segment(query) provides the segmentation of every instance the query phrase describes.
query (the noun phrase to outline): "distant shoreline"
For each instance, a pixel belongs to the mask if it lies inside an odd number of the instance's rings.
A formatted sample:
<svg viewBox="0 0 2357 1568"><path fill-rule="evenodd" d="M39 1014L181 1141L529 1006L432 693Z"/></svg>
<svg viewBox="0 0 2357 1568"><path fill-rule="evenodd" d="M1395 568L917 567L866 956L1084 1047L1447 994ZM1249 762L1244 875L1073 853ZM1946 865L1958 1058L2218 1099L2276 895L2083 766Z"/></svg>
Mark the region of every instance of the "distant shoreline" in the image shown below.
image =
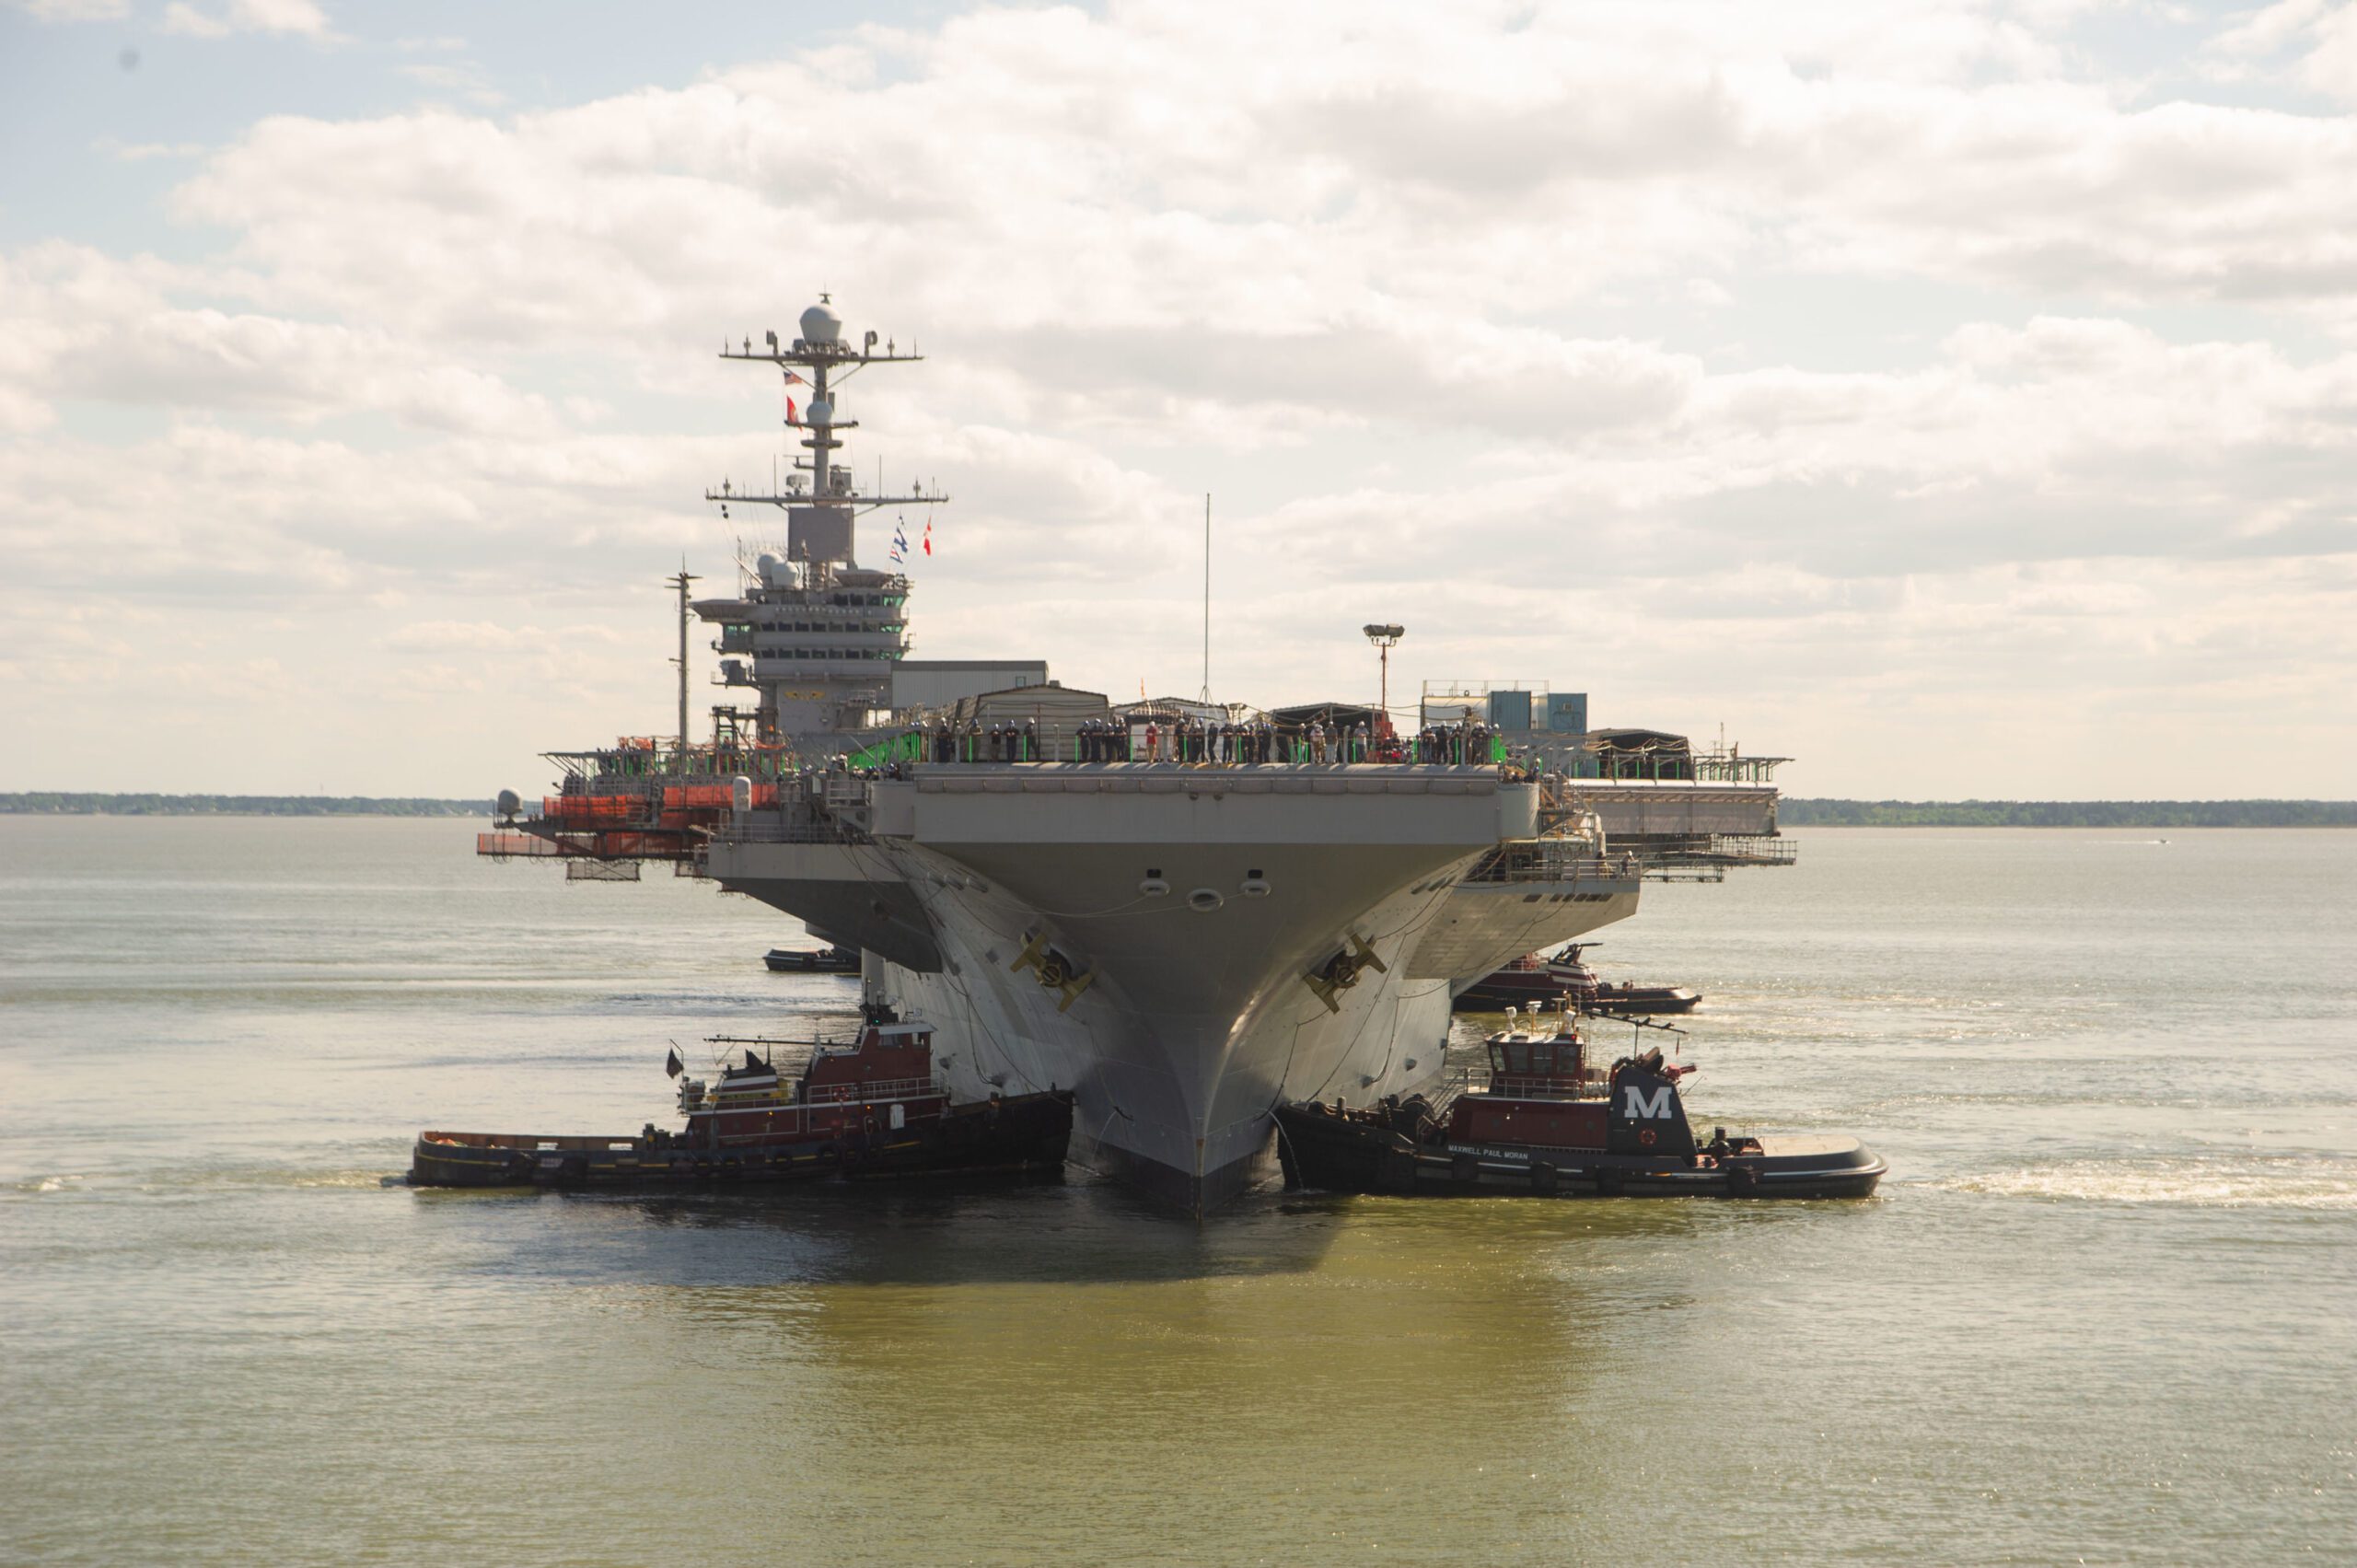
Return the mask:
<svg viewBox="0 0 2357 1568"><path fill-rule="evenodd" d="M1872 801L1787 796L1778 804L1782 827L2235 828L2357 827L2357 801L2256 799L2212 801ZM489 818L494 809L491 799L63 792L0 793L0 816Z"/></svg>
<svg viewBox="0 0 2357 1568"><path fill-rule="evenodd" d="M2210 801L1968 801L1955 802L1864 801L1786 796L1777 804L1780 827L1943 827L2190 829L2202 828L2357 828L2357 802L2268 799Z"/></svg>
<svg viewBox="0 0 2357 1568"><path fill-rule="evenodd" d="M69 792L0 793L0 816L347 817L459 818L491 816L495 804L490 799L453 799L428 797L364 797Z"/></svg>

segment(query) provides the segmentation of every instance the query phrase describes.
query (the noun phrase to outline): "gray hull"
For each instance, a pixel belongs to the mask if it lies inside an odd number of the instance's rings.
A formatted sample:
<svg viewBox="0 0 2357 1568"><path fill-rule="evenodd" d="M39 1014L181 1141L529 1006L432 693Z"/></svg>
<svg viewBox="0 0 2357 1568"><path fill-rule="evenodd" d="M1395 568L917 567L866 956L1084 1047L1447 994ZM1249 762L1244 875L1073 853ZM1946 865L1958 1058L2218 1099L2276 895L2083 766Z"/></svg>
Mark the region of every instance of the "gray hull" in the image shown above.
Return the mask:
<svg viewBox="0 0 2357 1568"><path fill-rule="evenodd" d="M712 847L712 875L871 953L868 987L935 1026L937 1061L954 1094L1074 1090L1074 1156L1190 1213L1207 1212L1271 1170L1273 1108L1288 1099L1344 1096L1355 1102L1430 1084L1442 1070L1454 985L1512 957L1634 912L1635 880L1604 875L1504 887L1464 880L1494 847L1530 833L1532 791L1469 768L1287 768L1213 772L1136 765L1038 769L929 768L915 781L866 784L861 842L763 842L756 831ZM1052 947L1077 984L1048 985L1025 956ZM1341 953L1365 956L1344 984L1317 983Z"/></svg>

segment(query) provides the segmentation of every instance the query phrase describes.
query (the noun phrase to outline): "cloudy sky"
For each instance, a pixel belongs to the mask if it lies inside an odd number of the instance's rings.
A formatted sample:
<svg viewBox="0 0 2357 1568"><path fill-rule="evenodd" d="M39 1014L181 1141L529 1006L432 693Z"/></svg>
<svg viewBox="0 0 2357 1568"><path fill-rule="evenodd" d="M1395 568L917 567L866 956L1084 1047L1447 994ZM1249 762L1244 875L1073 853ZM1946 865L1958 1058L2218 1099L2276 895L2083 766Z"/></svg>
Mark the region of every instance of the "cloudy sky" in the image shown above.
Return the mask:
<svg viewBox="0 0 2357 1568"><path fill-rule="evenodd" d="M785 329L818 293L928 361L853 382L858 471L947 488L912 609L920 656L1044 656L1065 683L1132 695L1199 686L1202 494L1214 494L1213 688L1255 703L1373 694L1364 621L1404 621L1394 693L1429 679L1520 680L1589 692L1596 722L1669 727L1800 759L1783 777L1794 794L1913 797L2357 795L2357 5L2297 0L2255 9L2060 0L1894 6L1118 3L1100 6L461 4L425 0L0 0L0 787L478 795L546 780L535 751L669 726L671 619L658 579L680 564L725 583L747 525L701 503L707 482L767 476L784 438L771 379L713 357L723 338Z"/></svg>

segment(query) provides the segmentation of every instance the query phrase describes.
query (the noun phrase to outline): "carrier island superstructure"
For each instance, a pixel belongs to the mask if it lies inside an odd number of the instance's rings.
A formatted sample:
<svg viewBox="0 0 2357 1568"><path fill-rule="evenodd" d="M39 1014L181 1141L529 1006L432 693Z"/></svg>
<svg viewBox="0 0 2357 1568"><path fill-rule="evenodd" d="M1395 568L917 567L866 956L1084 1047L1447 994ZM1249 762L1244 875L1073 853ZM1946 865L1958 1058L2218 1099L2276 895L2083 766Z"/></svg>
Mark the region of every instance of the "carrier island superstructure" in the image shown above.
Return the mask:
<svg viewBox="0 0 2357 1568"><path fill-rule="evenodd" d="M1120 703L1051 681L1039 659L911 660L906 575L857 563L857 515L941 501L937 488L863 494L842 459L841 386L859 369L916 359L869 333L855 345L826 299L801 315L798 336L730 344L724 356L771 366L808 394L787 419L806 453L784 483L753 493L726 481L707 494L722 509L782 508L784 545L740 565L738 593L682 605L715 629L722 686L753 693L755 705L717 707L710 742L678 737L551 755L564 776L530 814L510 795L480 853L563 857L574 876L633 879L642 860L668 860L796 917L816 935L862 950L864 989L932 1025L946 1087L959 1097L1062 1087L1077 1092L1073 1156L1190 1213L1209 1211L1267 1172L1276 1104L1307 1098L1359 1103L1430 1086L1442 1074L1453 993L1513 958L1631 915L1646 877L1718 878L1727 865L1782 863L1771 758L1699 755L1672 735L1533 728L1530 692L1453 686L1427 698L1422 739L1395 738L1379 709L1330 703L1271 713L1205 702Z"/></svg>

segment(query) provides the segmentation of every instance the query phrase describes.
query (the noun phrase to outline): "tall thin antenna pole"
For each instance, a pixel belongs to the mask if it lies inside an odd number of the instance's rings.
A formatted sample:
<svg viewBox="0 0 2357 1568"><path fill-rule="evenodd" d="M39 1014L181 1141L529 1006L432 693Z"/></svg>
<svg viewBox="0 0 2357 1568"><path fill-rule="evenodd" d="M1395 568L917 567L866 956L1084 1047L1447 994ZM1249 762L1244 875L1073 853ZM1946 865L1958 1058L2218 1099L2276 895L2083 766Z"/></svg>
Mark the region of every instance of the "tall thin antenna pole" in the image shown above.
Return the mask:
<svg viewBox="0 0 2357 1568"><path fill-rule="evenodd" d="M691 619L689 594L689 585L699 578L686 572L683 560L681 572L667 580L667 586L676 587L679 596L679 655L675 662L679 668L678 708L678 749L684 752L690 744L689 702L690 694L689 633Z"/></svg>
<svg viewBox="0 0 2357 1568"><path fill-rule="evenodd" d="M1205 498L1204 521L1203 641L1203 677L1200 701L1209 703L1211 589L1211 560L1212 541L1211 494L1207 493Z"/></svg>

